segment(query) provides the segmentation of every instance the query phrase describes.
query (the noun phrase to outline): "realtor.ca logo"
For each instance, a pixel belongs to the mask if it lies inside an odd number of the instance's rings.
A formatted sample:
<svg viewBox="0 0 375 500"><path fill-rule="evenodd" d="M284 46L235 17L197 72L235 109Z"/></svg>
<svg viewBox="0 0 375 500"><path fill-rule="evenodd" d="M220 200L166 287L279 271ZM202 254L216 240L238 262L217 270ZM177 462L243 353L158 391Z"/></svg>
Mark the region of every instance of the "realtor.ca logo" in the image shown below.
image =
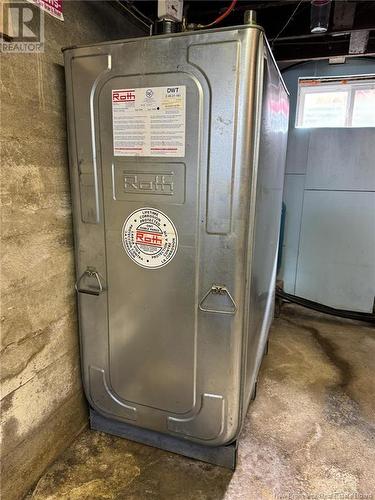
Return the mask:
<svg viewBox="0 0 375 500"><path fill-rule="evenodd" d="M2 31L0 46L1 51L5 53L37 53L44 52L44 12L36 5L25 2L13 2L7 3L0 2L2 21L1 31Z"/></svg>

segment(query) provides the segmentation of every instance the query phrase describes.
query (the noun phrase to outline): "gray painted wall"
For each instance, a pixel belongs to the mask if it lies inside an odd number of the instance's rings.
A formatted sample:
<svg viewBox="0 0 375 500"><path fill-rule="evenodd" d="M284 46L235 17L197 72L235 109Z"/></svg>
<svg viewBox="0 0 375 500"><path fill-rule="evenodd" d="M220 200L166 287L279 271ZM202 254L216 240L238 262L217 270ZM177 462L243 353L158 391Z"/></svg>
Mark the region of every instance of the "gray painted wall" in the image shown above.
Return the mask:
<svg viewBox="0 0 375 500"><path fill-rule="evenodd" d="M372 312L375 293L375 128L347 129L328 128L318 129L295 129L295 117L298 77L331 76L375 73L375 61L370 59L352 59L344 64L329 65L328 61L307 62L285 70L282 75L291 94L290 123L284 191L284 201L286 205L286 216L282 264L278 277L284 281L284 291L334 307L368 312Z"/></svg>

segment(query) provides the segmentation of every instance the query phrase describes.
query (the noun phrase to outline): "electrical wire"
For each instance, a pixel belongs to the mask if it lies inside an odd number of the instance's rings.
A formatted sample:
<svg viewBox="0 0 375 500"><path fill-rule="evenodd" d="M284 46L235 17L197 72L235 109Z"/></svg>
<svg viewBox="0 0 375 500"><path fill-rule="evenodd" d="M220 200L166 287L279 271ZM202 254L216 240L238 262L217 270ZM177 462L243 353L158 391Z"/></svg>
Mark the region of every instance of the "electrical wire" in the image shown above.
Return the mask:
<svg viewBox="0 0 375 500"><path fill-rule="evenodd" d="M204 25L199 25L199 27L200 29L209 28L219 23L223 20L231 13L235 6L238 0L232 0L231 4L229 6L224 13L218 16L215 20L208 24Z"/></svg>
<svg viewBox="0 0 375 500"><path fill-rule="evenodd" d="M367 313L333 308L313 301L284 292L282 289L277 287L276 290L276 297L284 301L294 303L307 308L326 314L338 317L360 321L363 321L371 323L375 323L375 314L371 313Z"/></svg>
<svg viewBox="0 0 375 500"><path fill-rule="evenodd" d="M136 7L133 2L129 0L125 0L131 10L132 10L140 16L146 21L150 24L152 24L155 22L147 16Z"/></svg>
<svg viewBox="0 0 375 500"><path fill-rule="evenodd" d="M273 49L273 46L276 41L286 28L292 20L303 1L304 0L300 0L290 17L289 17L287 21L282 28L277 34L272 41L271 45Z"/></svg>
<svg viewBox="0 0 375 500"><path fill-rule="evenodd" d="M135 8L130 6L128 2L127 1L127 5L120 0L115 0L114 4L121 8L121 9L125 11L132 16L139 22L143 25L147 27L151 35L153 23L153 21L152 21L144 15L142 14L143 19L144 17L149 22L145 22L135 11ZM139 12L137 8L137 12Z"/></svg>

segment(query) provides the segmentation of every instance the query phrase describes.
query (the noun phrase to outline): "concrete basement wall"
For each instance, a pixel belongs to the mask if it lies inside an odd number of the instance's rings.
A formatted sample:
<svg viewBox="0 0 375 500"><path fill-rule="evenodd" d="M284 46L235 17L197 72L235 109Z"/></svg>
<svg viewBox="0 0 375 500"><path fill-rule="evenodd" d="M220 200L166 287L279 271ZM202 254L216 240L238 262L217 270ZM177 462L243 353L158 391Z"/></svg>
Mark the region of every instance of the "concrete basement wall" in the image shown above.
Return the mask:
<svg viewBox="0 0 375 500"><path fill-rule="evenodd" d="M68 173L64 71L61 47L141 35L141 29L105 2L85 2L64 0L64 23L45 14L45 52L41 54L1 54L1 160L2 243L1 250L2 269L1 276L2 312L1 350L2 496L4 500L21 499L49 464L53 462L87 423L87 413L80 378L77 325L74 285L74 269L70 191Z"/></svg>

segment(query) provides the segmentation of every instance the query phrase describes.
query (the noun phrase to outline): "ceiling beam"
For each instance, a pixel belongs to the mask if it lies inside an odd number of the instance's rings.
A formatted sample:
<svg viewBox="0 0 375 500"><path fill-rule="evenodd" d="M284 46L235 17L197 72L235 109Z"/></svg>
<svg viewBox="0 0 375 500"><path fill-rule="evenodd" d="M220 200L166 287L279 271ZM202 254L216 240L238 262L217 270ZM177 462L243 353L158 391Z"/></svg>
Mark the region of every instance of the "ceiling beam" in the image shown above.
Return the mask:
<svg viewBox="0 0 375 500"><path fill-rule="evenodd" d="M309 38L286 41L288 40L280 41L278 40L273 49L274 54L277 61L307 60L310 59L328 58L337 56L360 55L364 56L371 55L375 52L375 36L370 34L368 38L367 45L364 52L349 53L350 39L349 35L337 37L322 37L321 39Z"/></svg>

